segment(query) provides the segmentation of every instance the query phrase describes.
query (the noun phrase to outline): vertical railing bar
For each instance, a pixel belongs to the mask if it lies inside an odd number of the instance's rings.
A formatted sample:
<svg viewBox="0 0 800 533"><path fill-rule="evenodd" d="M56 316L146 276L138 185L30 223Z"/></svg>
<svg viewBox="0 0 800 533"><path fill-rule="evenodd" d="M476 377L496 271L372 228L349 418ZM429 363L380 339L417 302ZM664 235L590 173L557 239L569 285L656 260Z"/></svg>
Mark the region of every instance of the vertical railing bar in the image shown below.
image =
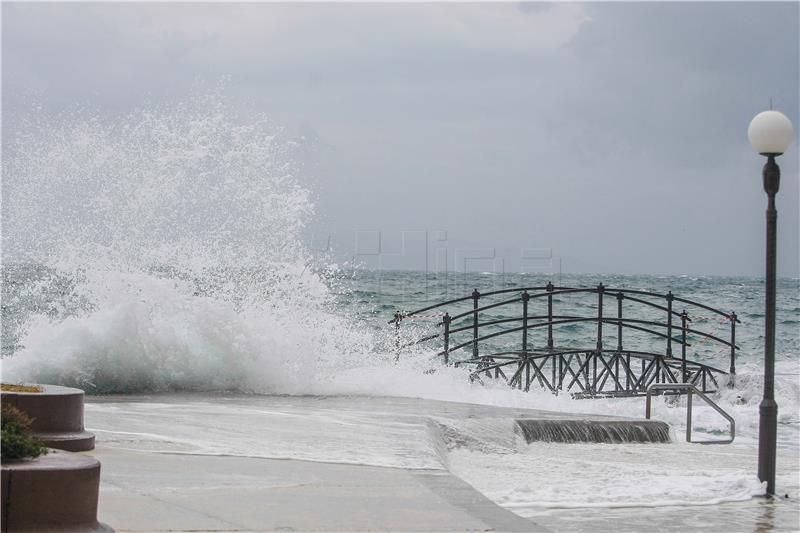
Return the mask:
<svg viewBox="0 0 800 533"><path fill-rule="evenodd" d="M667 338L666 357L671 358L672 356L672 308L674 296L670 290L667 295L667 303L668 301L667 310ZM666 364L661 365L661 377L663 382L667 384L668 380L666 374Z"/></svg>
<svg viewBox="0 0 800 533"><path fill-rule="evenodd" d="M598 300L598 305L597 314L598 318L597 323L597 342L596 347L597 351L593 355L593 386L592 390L596 395L597 391L597 359L602 352L603 346L603 297L605 288L602 282L597 286Z"/></svg>
<svg viewBox="0 0 800 533"><path fill-rule="evenodd" d="M672 318L673 312L673 304L674 296L671 290L669 291L666 297L667 303L667 339L666 358L672 358L672 336L673 322ZM661 369L662 379L664 383L667 383L666 371L665 369L666 365L662 365Z"/></svg>
<svg viewBox="0 0 800 533"><path fill-rule="evenodd" d="M530 297L529 293L525 290L522 294L523 313L523 317L522 344L522 351L527 354L528 348L528 305Z"/></svg>
<svg viewBox="0 0 800 533"><path fill-rule="evenodd" d="M688 319L688 315L685 309L684 309L681 314L682 331L681 358L682 382L686 383L686 345L687 337L686 332Z"/></svg>
<svg viewBox="0 0 800 533"><path fill-rule="evenodd" d="M674 295L670 290L666 296L667 302L667 346L666 353L667 357L672 357L672 331L673 325L672 316L673 312L672 311Z"/></svg>
<svg viewBox="0 0 800 533"><path fill-rule="evenodd" d="M730 318L731 324L731 334L730 361L730 370L731 378L729 381L729 386L732 387L734 386L736 370L735 369L736 335L736 326L737 316L735 312L731 312Z"/></svg>
<svg viewBox="0 0 800 533"><path fill-rule="evenodd" d="M553 330L552 326L553 314L553 304L552 293L554 288L551 282L548 282L546 289L549 294L547 298L548 306L548 335L547 346L550 350L554 347L553 340Z"/></svg>
<svg viewBox="0 0 800 533"><path fill-rule="evenodd" d="M478 337L478 301L480 297L480 292L475 288L472 294L473 304L473 358L477 358L479 354L477 339Z"/></svg>
<svg viewBox="0 0 800 533"><path fill-rule="evenodd" d="M598 298L597 321L597 350L602 352L603 342L602 336L603 334L602 328L603 320L603 302L604 286L601 282L597 288Z"/></svg>
<svg viewBox="0 0 800 533"><path fill-rule="evenodd" d="M444 355L444 359L445 365L449 365L449 344L450 326L451 318L449 313L445 313L443 319L443 323Z"/></svg>
<svg viewBox="0 0 800 533"><path fill-rule="evenodd" d="M617 353L614 361L615 371L617 379L615 382L615 391L619 391L622 390L621 384L619 379L620 375L619 371L620 365L620 359L622 356L623 345L622 347L622 300L624 297L622 292L617 292L617 315L618 319L617 328ZM626 374L626 383L628 378L627 373Z"/></svg>
<svg viewBox="0 0 800 533"><path fill-rule="evenodd" d="M622 323L623 315L623 304L624 294L620 291L617 295L617 316L618 320L617 329L617 351L622 353L623 349L623 327Z"/></svg>

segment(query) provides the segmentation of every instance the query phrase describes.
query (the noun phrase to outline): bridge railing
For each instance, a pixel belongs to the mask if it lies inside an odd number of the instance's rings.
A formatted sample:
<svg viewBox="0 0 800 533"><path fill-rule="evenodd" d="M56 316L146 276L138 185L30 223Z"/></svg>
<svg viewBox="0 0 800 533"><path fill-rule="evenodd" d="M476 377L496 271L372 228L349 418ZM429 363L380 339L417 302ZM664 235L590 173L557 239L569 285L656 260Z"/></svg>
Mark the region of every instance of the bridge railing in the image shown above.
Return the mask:
<svg viewBox="0 0 800 533"><path fill-rule="evenodd" d="M391 322L396 328L398 353L411 345L423 343L441 343L437 354L447 364L474 364L473 378L479 379L481 374L504 378L513 386L529 390L532 379L555 392L565 389L579 395L616 394L628 395L643 394L652 382L697 383L705 393L710 391L724 371L689 358L690 340L697 339L728 353L730 374L735 375L737 316L695 301L673 295L671 291L665 294L642 290L606 287L602 284L591 288L557 287L548 282L547 286L514 288L481 293L476 288L471 295L435 304L410 312L398 311ZM437 331L405 341L400 331L403 323L423 317L436 319ZM563 305L566 298L579 298L580 307L592 307L592 313L556 311L556 304ZM591 340L559 334L560 328L590 326ZM699 319L716 322L718 327L728 326L727 334L704 330L692 323ZM545 333L538 346L531 337L540 330ZM606 313L610 300L616 302L614 313ZM642 340L643 335L647 343L645 348L630 345ZM515 366L518 370L509 377L504 373ZM631 363L641 361L641 368L634 370ZM549 380L544 377L544 366L549 366Z"/></svg>

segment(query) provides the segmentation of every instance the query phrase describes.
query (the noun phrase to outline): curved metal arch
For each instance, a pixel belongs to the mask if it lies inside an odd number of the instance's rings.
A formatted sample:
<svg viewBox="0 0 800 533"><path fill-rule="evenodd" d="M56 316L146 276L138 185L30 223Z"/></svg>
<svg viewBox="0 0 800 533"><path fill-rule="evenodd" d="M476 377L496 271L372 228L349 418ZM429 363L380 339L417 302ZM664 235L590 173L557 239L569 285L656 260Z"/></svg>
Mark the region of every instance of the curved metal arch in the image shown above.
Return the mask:
<svg viewBox="0 0 800 533"><path fill-rule="evenodd" d="M521 296L517 298L509 300L506 300L481 307L475 308L453 316L451 316L451 320L457 320L473 314L475 313L513 303L519 302L523 301Z"/></svg>
<svg viewBox="0 0 800 533"><path fill-rule="evenodd" d="M678 301L701 308L706 310L720 315L729 320L733 319L733 313L726 313L720 310L686 299L678 297L674 297L674 301ZM737 323L741 323L737 316L735 320Z"/></svg>
<svg viewBox="0 0 800 533"><path fill-rule="evenodd" d="M679 332L685 331L694 334L709 338L714 340L729 347L740 349L738 345L734 345L730 342L710 334L701 331L686 327L672 325L671 328ZM643 323L665 327L670 327L668 324L658 323L650 321L646 321L635 319L624 319L623 317L622 322L626 321L639 323ZM616 324L621 320L617 318L604 318L602 322L612 323ZM691 343L684 343L680 340L673 338L673 342L680 344L684 344L691 347ZM663 335L664 338L668 338L668 335Z"/></svg>
<svg viewBox="0 0 800 533"><path fill-rule="evenodd" d="M669 312L668 308L642 299L631 296L627 296L622 293L614 293L617 294L623 294L624 299L630 301L641 303L660 310L665 312ZM672 315L680 317L681 313L674 311L671 311Z"/></svg>
<svg viewBox="0 0 800 533"><path fill-rule="evenodd" d="M522 297L521 297L495 303L474 309L466 311L457 315L451 316L451 320L457 320L481 311L513 303L517 303L522 301ZM614 289L604 289L604 294L615 295L622 294L624 299L646 305L665 312L670 312L668 308L642 299L630 296L626 296L625 293ZM593 293L597 293L598 289L571 289L568 291L555 291L543 293L528 294L531 299L567 293L577 293L582 292ZM673 310L670 314L679 317L683 314ZM408 316L413 316L413 314L409 314Z"/></svg>
<svg viewBox="0 0 800 533"><path fill-rule="evenodd" d="M548 286L540 286L536 287L528 287L504 289L479 294L481 298L513 292L535 291L534 294L530 294L530 298L539 298L543 297L584 292L589 293L596 293L600 290L595 287L558 287L552 286L552 290L548 291ZM650 291L609 287L604 287L603 292L607 294L623 294L628 299L666 311L668 309L652 302L626 296L630 294L635 294L668 300L669 295ZM404 318L451 304L472 300L473 296L467 296L439 303L402 314ZM695 301L672 295L673 301L677 301L709 311L731 320L733 315ZM512 303L520 300L521 298L506 301ZM387 323L396 323L396 318ZM474 311L474 309L463 315L463 317ZM495 307L504 304L490 304ZM680 317L680 313L672 311L676 315ZM478 308L479 312L484 308ZM736 321L740 323L737 317Z"/></svg>

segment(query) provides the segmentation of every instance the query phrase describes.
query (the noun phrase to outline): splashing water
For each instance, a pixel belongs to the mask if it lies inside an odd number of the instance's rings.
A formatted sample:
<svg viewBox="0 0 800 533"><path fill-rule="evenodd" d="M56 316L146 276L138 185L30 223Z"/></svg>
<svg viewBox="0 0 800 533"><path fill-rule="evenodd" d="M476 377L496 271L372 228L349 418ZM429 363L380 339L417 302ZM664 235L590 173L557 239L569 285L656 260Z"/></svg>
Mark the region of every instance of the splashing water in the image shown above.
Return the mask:
<svg viewBox="0 0 800 533"><path fill-rule="evenodd" d="M136 112L110 126L95 118L68 117L48 120L40 116L26 122L24 131L18 134L4 172L7 177L5 222L11 225L3 236L6 249L51 264L57 259L70 267L104 264L115 269L141 270L144 266L165 265L202 272L210 267L265 266L285 262L300 263L306 258L298 236L313 210L310 194L295 178L290 144L268 120L260 116L243 121L214 94L158 110Z"/></svg>
<svg viewBox="0 0 800 533"><path fill-rule="evenodd" d="M310 192L299 183L293 149L296 144L263 116L240 117L215 93L156 110L138 111L109 125L98 119L76 115L54 119L37 114L28 119L8 147L4 165L4 302L23 323L17 324L19 344L4 346L6 378L76 385L91 391L113 392L181 389L231 389L293 393L322 378L333 359L341 366L353 352L365 353L371 340L340 314L333 313L329 284L302 244L300 234L314 210ZM4 345L8 344L14 324L4 319Z"/></svg>

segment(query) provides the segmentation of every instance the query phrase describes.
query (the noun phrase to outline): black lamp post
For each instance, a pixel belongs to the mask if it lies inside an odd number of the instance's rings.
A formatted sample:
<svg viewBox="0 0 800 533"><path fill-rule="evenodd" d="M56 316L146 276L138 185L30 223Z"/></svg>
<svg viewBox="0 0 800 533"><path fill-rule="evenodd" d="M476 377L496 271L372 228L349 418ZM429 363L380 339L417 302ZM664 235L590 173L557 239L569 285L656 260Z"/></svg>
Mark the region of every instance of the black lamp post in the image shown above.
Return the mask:
<svg viewBox="0 0 800 533"><path fill-rule="evenodd" d="M763 398L759 408L759 440L758 475L760 480L767 483L767 495L773 495L775 490L777 414L778 409L774 397L774 372L776 293L776 246L777 212L775 205L775 197L779 189L780 179L780 170L775 161L776 157L784 153L793 142L793 128L788 118L780 112L769 110L756 115L752 120L748 129L748 137L753 148L768 159L763 169L763 185L768 197L766 243L765 308L765 346L764 353L765 361Z"/></svg>

